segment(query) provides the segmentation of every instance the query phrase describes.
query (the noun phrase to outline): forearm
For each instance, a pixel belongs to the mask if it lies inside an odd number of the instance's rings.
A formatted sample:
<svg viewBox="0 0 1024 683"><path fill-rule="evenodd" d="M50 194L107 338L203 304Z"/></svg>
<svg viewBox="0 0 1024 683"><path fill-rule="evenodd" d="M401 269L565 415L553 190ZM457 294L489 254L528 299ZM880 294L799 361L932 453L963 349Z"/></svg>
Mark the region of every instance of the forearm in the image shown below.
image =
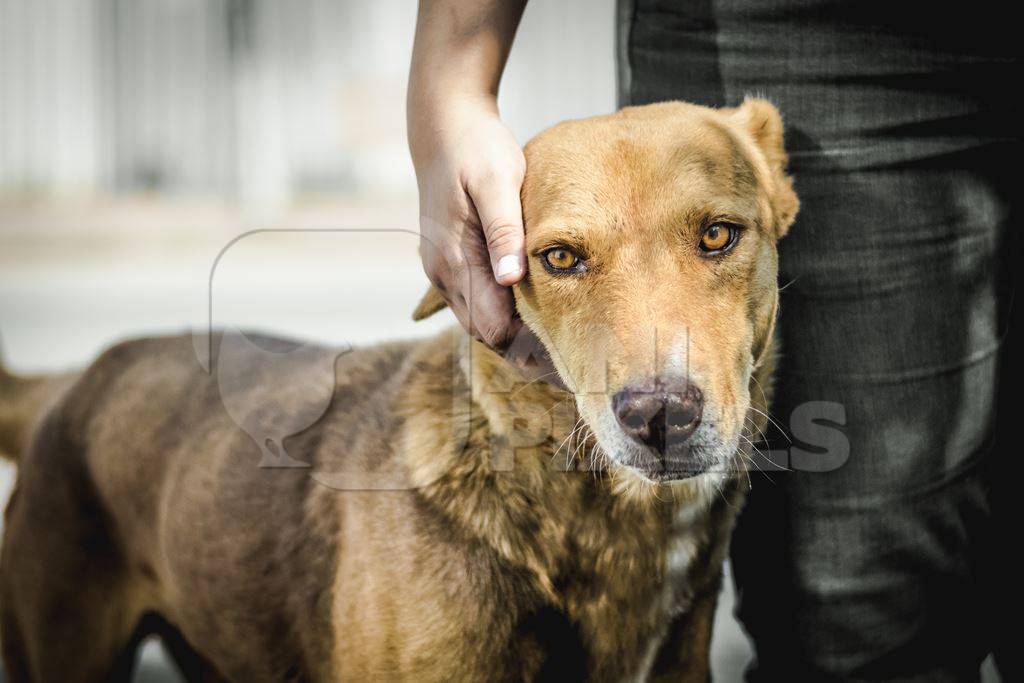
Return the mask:
<svg viewBox="0 0 1024 683"><path fill-rule="evenodd" d="M431 112L461 100L470 100L479 105L494 107L501 77L526 0L420 0L408 93L408 109L410 140L414 143L416 129L431 118Z"/></svg>
<svg viewBox="0 0 1024 683"><path fill-rule="evenodd" d="M421 252L425 272L467 332L494 348L505 348L521 329L510 288L525 275L524 234L520 196L526 161L518 141L498 115L496 100L500 80L526 0L421 0L411 66L407 111L409 145L419 188Z"/></svg>

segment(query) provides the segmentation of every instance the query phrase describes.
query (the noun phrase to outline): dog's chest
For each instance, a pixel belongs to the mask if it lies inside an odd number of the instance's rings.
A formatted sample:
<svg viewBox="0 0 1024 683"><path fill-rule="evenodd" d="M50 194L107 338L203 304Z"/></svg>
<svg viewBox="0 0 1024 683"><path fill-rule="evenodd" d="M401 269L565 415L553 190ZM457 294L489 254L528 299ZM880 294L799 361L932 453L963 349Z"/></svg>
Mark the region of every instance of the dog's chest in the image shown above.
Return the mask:
<svg viewBox="0 0 1024 683"><path fill-rule="evenodd" d="M714 537L709 531L710 522L705 510L702 506L700 510L682 509L677 513L665 551L665 572L660 591L651 607L662 625L649 636L644 655L629 680L642 681L647 680L660 650L665 643L673 621L685 614L692 608L697 592L701 587L708 571L716 571L711 544Z"/></svg>
<svg viewBox="0 0 1024 683"><path fill-rule="evenodd" d="M588 546L579 554L580 582L568 591L569 617L580 625L582 640L588 650L594 680L645 680L674 620L687 612L694 598L694 576L706 570L711 554L707 505L682 506L671 514L645 519L633 519L622 527L615 525L600 545Z"/></svg>
<svg viewBox="0 0 1024 683"><path fill-rule="evenodd" d="M663 584L662 597L669 612L676 612L685 610L693 596L693 582L697 575L709 570L711 543L717 536L718 530L713 528L713 516L710 506L701 501L696 504L680 508L673 517L672 523L665 548L665 580Z"/></svg>

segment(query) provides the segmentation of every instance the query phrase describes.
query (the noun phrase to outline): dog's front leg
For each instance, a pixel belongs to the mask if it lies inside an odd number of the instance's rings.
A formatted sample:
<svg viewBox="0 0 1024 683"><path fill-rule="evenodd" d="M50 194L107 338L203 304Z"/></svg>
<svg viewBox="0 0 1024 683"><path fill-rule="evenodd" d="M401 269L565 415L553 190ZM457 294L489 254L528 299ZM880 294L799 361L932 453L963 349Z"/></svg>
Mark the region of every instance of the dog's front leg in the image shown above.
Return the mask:
<svg viewBox="0 0 1024 683"><path fill-rule="evenodd" d="M653 682L694 683L707 683L710 679L710 645L718 592L716 585L696 598L688 611L678 616L671 625L666 640L660 648L648 679Z"/></svg>

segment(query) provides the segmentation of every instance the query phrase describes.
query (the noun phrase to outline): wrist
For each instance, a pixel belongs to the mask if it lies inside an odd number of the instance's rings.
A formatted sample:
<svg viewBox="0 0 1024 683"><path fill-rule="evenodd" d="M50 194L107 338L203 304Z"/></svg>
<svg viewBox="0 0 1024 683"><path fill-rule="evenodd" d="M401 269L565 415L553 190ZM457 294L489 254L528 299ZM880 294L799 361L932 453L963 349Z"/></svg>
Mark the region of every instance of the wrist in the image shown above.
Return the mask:
<svg viewBox="0 0 1024 683"><path fill-rule="evenodd" d="M431 153L443 139L463 128L467 120L482 116L498 116L497 98L494 94L474 88L462 86L450 87L434 82L428 87L419 87L415 84L410 85L407 103L407 132L409 145L413 160Z"/></svg>

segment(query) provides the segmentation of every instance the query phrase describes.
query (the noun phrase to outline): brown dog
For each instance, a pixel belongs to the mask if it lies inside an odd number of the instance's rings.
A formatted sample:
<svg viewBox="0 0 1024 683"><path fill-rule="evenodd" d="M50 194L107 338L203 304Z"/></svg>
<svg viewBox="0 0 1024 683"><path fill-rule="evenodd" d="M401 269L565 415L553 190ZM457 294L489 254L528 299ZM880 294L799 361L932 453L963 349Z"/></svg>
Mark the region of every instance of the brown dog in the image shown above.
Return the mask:
<svg viewBox="0 0 1024 683"><path fill-rule="evenodd" d="M737 109L715 110L672 102L556 126L529 143L523 198L530 274L515 290L517 309L550 354L567 391L524 381L519 371L486 348L453 332L422 342L386 345L338 356L334 400L317 424L287 439L287 452L313 469L260 469L260 449L238 425L238 413L268 417L307 409L303 393L267 393L268 375L256 351L233 357L232 382L248 403L226 411L217 385L224 373L202 371L189 338L125 342L104 354L68 389L5 375L0 380L0 433L21 463L0 560L3 655L13 681L97 681L125 675L138 637L157 630L191 678L239 681L637 679L707 680L710 632L723 556L744 485L736 474L750 441L763 425L777 297L776 241L793 221L798 204L784 167L781 120L767 102L751 99ZM417 311L422 317L441 306L433 291ZM312 363L293 366L300 383L314 372Z"/></svg>

